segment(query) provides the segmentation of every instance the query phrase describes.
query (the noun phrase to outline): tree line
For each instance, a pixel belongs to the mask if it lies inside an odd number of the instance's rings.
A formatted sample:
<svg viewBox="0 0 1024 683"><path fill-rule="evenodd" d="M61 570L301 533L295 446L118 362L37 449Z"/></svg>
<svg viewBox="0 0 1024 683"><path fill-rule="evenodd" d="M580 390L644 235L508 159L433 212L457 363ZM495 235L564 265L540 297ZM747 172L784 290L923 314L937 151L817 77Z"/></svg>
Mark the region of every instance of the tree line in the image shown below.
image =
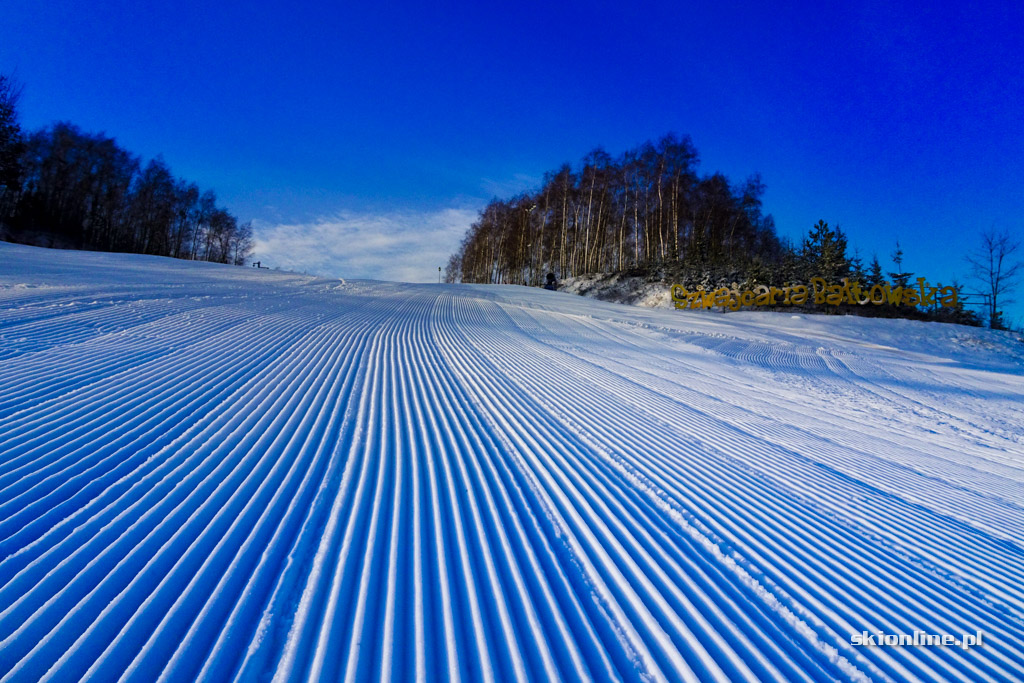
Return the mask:
<svg viewBox="0 0 1024 683"><path fill-rule="evenodd" d="M762 181L756 175L735 187L721 173L700 177L697 172L698 154L690 138L668 134L656 143L646 143L615 158L599 148L587 155L578 171L565 164L556 172L546 174L541 189L508 200L494 199L470 228L457 252L449 259L445 278L450 282L493 283L539 285L550 271L561 279L587 273L656 267L675 263L746 264L752 260L777 258L782 248L771 217L761 212Z"/></svg>
<svg viewBox="0 0 1024 683"><path fill-rule="evenodd" d="M174 175L161 157L146 162L121 147L109 136L84 132L71 123L61 122L25 135L18 124L16 107L19 91L9 77L0 75L0 237L45 246L150 254L241 265L250 254L254 243L251 223L243 223L217 203L215 193Z"/></svg>
<svg viewBox="0 0 1024 683"><path fill-rule="evenodd" d="M904 287L913 282L913 274L903 269L903 252L898 242L892 256L893 270L885 270L876 255L866 264L858 252L850 253L846 233L820 220L798 244L778 237L772 216L763 212L762 197L766 187L758 174L736 185L720 173L699 175L698 154L690 138L669 134L657 141L645 143L614 158L600 148L586 155L576 170L567 164L545 175L540 189L506 200L494 198L483 210L447 263L446 282L542 285L551 273L559 280L586 274L621 274L683 285L690 289L804 283L817 276L834 283L847 278L869 287L888 281ZM921 310L904 307L897 311L875 306L841 311L875 316L887 314L979 325L979 316L962 308Z"/></svg>

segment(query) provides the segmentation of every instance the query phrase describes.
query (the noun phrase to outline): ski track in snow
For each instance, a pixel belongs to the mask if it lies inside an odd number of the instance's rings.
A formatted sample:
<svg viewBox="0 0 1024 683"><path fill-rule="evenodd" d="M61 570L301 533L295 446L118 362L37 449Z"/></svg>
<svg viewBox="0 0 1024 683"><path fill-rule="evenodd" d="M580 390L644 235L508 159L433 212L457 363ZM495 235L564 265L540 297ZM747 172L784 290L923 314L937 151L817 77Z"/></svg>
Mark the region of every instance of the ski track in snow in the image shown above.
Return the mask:
<svg viewBox="0 0 1024 683"><path fill-rule="evenodd" d="M1024 656L1024 372L991 350L949 359L949 334L927 347L938 326L900 321L799 321L773 314L738 316L633 309L527 288L349 282L135 256L53 252L0 243L0 627L0 681L128 680L1021 680ZM862 632L986 634L982 647L852 647L849 636ZM913 350L899 350L907 334L918 334Z"/></svg>

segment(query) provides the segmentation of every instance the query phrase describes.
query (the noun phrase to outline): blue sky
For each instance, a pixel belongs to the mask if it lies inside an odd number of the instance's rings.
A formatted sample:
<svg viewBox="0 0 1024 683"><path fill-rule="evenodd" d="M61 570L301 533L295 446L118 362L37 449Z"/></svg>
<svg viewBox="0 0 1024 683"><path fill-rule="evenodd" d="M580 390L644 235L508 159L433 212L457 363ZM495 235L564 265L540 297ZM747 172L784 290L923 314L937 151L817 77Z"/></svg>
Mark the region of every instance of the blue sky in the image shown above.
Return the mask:
<svg viewBox="0 0 1024 683"><path fill-rule="evenodd" d="M215 189L224 205L259 228L267 261L338 276L429 281L487 199L533 188L544 173L601 145L613 154L670 131L690 135L701 153L701 172L721 171L737 182L758 171L767 185L765 204L783 235L799 238L820 218L841 225L866 258L877 252L886 267L897 238L903 243L907 268L937 281L965 274L961 253L993 224L1024 236L1024 7L1019 3L613 3L382 3L69 1L5 0L0 69L23 82L22 121L28 129L67 119L90 131L104 131L144 158L162 154L175 173ZM372 251L351 249L353 235L371 228L387 232Z"/></svg>

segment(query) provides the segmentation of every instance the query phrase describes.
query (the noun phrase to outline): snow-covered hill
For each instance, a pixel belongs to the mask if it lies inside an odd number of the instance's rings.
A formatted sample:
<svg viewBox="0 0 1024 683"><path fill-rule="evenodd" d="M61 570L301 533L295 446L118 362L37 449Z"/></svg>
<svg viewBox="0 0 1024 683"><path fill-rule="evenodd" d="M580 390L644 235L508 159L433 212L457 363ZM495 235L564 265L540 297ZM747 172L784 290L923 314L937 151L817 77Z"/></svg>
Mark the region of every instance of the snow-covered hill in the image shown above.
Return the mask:
<svg viewBox="0 0 1024 683"><path fill-rule="evenodd" d="M1024 671L1024 375L1022 344L1010 335L918 322L744 312L729 315L631 308L538 289L350 282L149 257L49 251L0 243L0 675L4 680L379 679L662 680L1019 679ZM984 634L976 646L853 646L851 636L863 634Z"/></svg>

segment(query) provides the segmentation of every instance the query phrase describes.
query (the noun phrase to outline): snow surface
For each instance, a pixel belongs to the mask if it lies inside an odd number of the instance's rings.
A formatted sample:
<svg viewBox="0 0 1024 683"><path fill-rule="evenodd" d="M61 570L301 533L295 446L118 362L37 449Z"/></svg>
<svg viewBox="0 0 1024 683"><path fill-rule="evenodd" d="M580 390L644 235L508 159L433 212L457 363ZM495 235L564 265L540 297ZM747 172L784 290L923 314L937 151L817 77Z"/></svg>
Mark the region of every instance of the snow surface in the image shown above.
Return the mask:
<svg viewBox="0 0 1024 683"><path fill-rule="evenodd" d="M865 680L870 679L1020 680L1024 666L1024 346L1011 335L931 323L754 312L724 314L626 307L541 289L341 281L152 257L52 251L0 243L0 675L4 680L449 679ZM985 633L981 647L853 647L850 636L861 631L912 634L916 629L939 634Z"/></svg>
<svg viewBox="0 0 1024 683"><path fill-rule="evenodd" d="M637 276L625 276L621 274L587 274L565 279L559 283L558 290L569 293L595 298L601 300L653 308L674 308L670 287L661 281L649 281L645 278Z"/></svg>

